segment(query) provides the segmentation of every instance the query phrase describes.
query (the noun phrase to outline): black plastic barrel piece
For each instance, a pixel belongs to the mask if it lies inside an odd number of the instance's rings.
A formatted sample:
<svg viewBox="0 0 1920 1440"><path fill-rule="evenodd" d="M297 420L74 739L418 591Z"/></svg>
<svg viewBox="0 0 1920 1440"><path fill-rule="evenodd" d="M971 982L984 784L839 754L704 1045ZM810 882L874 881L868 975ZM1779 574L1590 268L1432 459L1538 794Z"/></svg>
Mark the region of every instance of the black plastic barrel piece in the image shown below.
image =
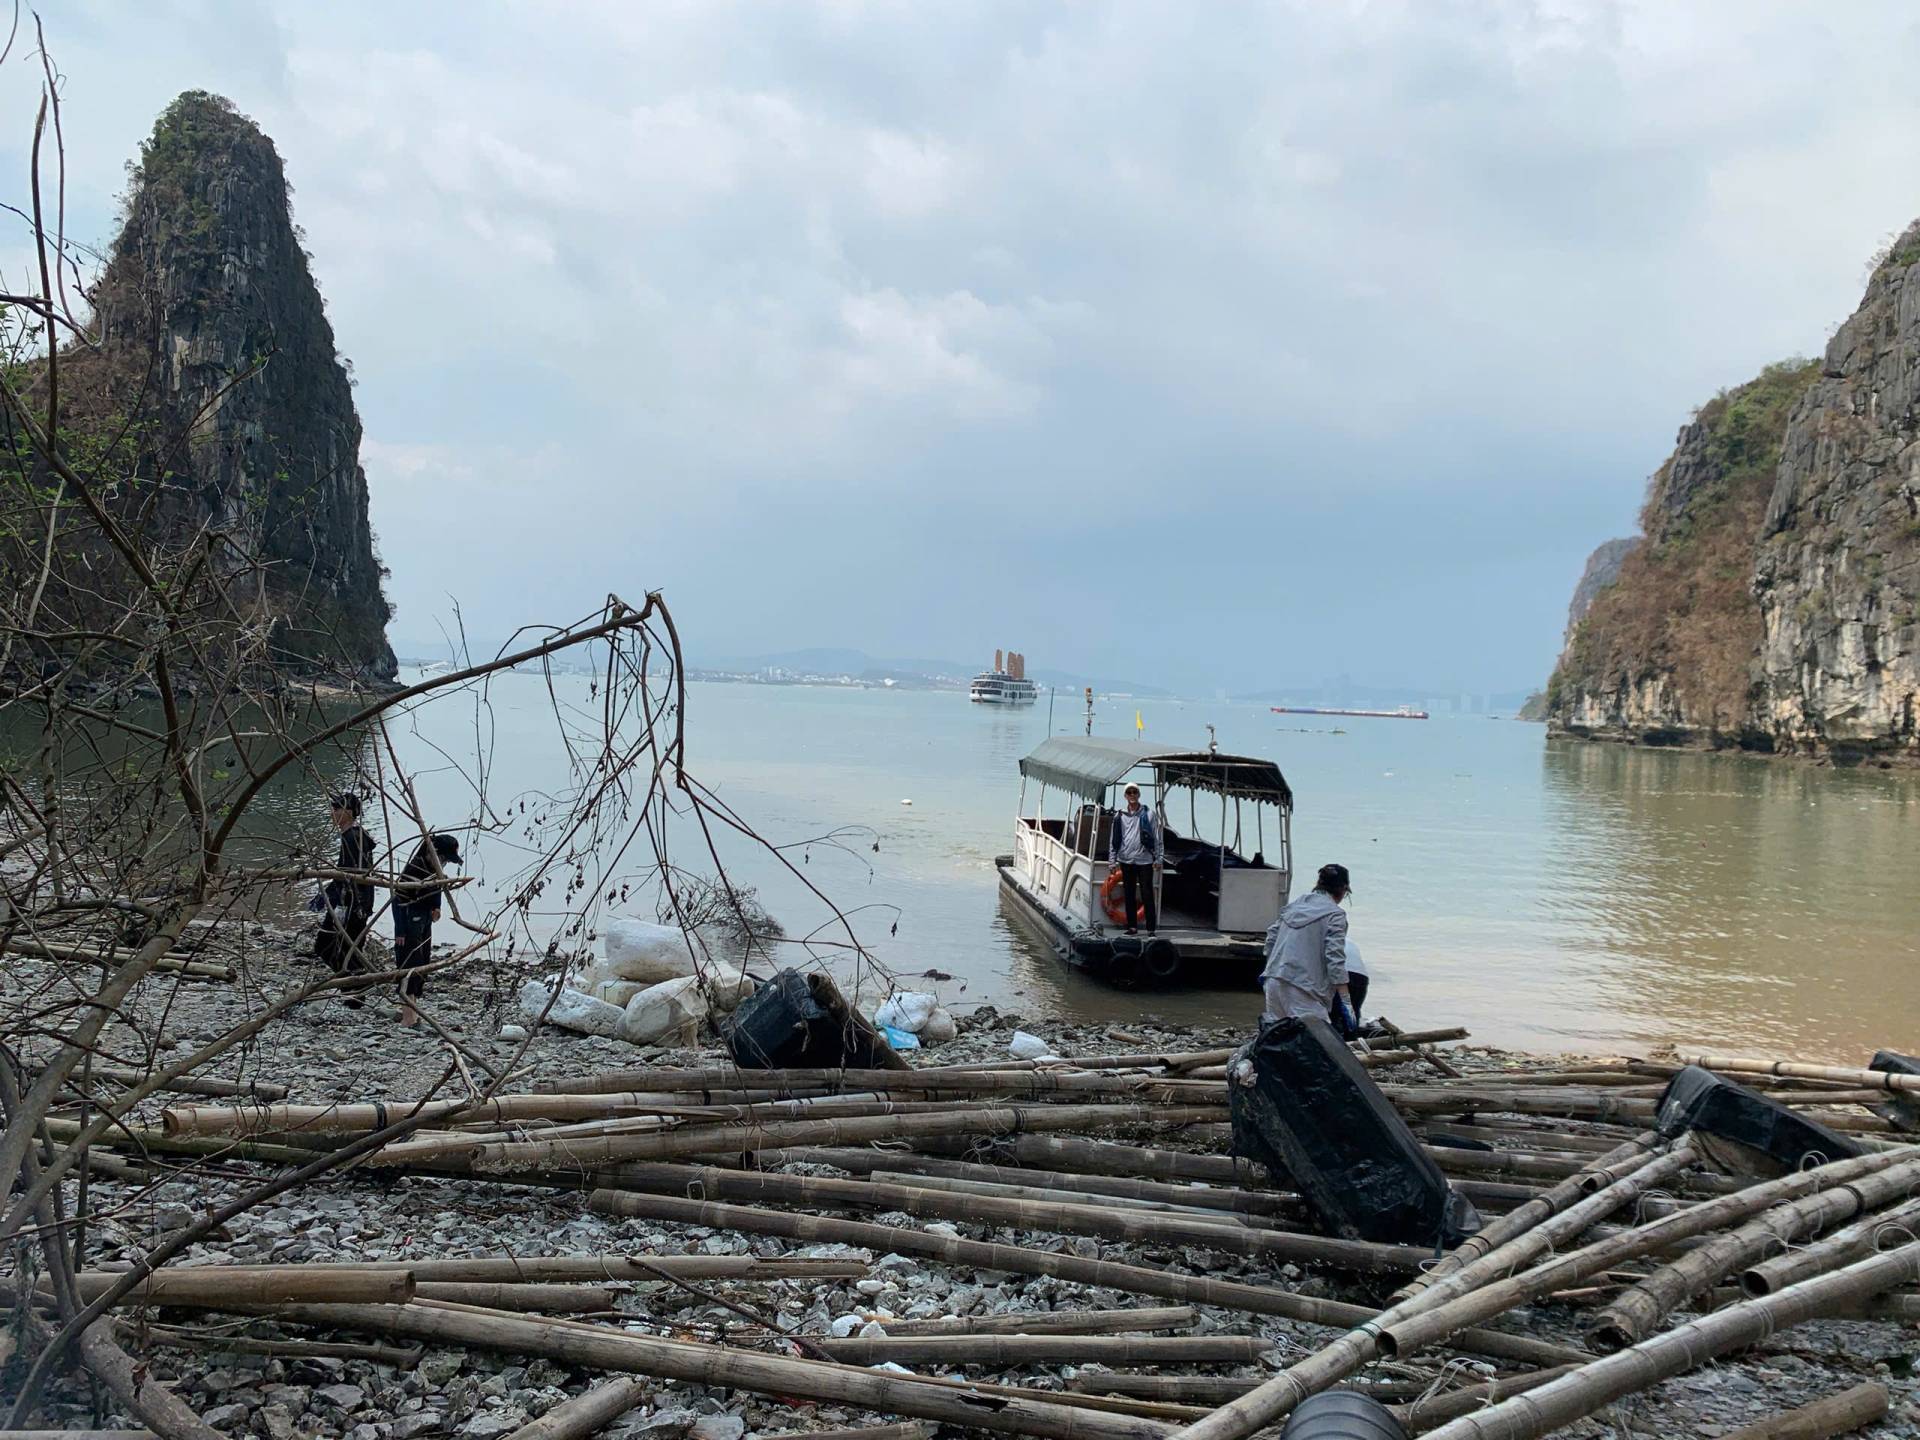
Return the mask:
<svg viewBox="0 0 1920 1440"><path fill-rule="evenodd" d="M1740 1147L1757 1161L1752 1168L1788 1172L1821 1163L1858 1156L1864 1152L1855 1141L1753 1091L1698 1066L1687 1066L1672 1078L1656 1109L1656 1127L1668 1139L1691 1130Z"/></svg>
<svg viewBox="0 0 1920 1440"><path fill-rule="evenodd" d="M1298 1190L1323 1227L1342 1237L1386 1243L1449 1246L1480 1228L1479 1218L1470 1203L1451 1189L1442 1173L1344 1042L1321 1019L1285 1019L1271 1024L1237 1054L1228 1074L1233 1077L1243 1057L1253 1064L1252 1084L1229 1078L1230 1111L1236 1152L1264 1165L1275 1180Z"/></svg>
<svg viewBox="0 0 1920 1440"><path fill-rule="evenodd" d="M1873 1107L1875 1112L1906 1132L1920 1131L1920 1091L1889 1091L1886 1101ZM1868 1068L1877 1072L1920 1077L1920 1059L1888 1050L1876 1051Z"/></svg>
<svg viewBox="0 0 1920 1440"><path fill-rule="evenodd" d="M1332 1390L1310 1396L1293 1409L1281 1434L1281 1440L1407 1440L1406 1430L1386 1407L1371 1397L1349 1390Z"/></svg>
<svg viewBox="0 0 1920 1440"><path fill-rule="evenodd" d="M790 967L760 983L753 994L738 1004L727 1029L726 1040L735 1063L746 1068L764 1069L838 1064L844 1056L844 1045L839 1042L840 1028L815 1000L804 974Z"/></svg>

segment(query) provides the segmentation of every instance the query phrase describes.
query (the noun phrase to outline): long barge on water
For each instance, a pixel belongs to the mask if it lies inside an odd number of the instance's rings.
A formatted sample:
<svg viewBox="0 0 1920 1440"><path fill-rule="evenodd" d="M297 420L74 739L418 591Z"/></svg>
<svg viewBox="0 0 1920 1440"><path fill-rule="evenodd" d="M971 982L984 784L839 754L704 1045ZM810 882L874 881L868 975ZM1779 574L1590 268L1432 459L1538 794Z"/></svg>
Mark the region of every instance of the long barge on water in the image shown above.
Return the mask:
<svg viewBox="0 0 1920 1440"><path fill-rule="evenodd" d="M1282 714L1366 718L1387 718L1425 720L1431 718L1428 711L1407 706L1402 706L1391 710L1294 706L1270 706L1271 713Z"/></svg>

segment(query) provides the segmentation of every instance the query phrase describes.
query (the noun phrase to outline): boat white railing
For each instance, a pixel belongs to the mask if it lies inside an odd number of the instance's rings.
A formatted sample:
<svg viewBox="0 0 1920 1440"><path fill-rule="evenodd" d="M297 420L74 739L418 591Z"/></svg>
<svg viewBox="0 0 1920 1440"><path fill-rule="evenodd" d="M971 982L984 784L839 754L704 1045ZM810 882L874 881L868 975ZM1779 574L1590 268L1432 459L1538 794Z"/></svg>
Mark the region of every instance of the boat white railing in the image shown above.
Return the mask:
<svg viewBox="0 0 1920 1440"><path fill-rule="evenodd" d="M1082 923L1089 922L1094 861L1081 855L1030 820L1022 819L1016 826L1016 865L1038 894Z"/></svg>

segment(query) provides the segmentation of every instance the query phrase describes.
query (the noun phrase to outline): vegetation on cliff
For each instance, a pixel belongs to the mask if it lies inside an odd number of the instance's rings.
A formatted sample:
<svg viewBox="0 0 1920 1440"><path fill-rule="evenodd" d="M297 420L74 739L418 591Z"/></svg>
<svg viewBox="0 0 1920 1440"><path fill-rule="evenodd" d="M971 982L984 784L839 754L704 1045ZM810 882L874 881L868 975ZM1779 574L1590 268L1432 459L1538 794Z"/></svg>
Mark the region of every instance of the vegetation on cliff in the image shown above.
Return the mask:
<svg viewBox="0 0 1920 1440"><path fill-rule="evenodd" d="M47 366L44 328L17 327L8 381L37 408L57 385L57 445L88 474L102 478L101 500L133 530L204 546L208 564L248 582L240 588L268 631L273 655L307 673L350 682L391 680L397 668L384 636L389 614L368 514L366 480L358 461L361 432L348 376L291 214L284 169L271 141L227 100L191 90L168 105L130 168L122 224L98 281L86 292L93 311L63 321L58 366ZM119 591L76 552L49 570L50 601L84 628L110 629ZM26 506L48 490L45 464L19 434L9 433L0 462ZM0 515L0 572L26 577L48 568L31 526L11 536ZM63 587L62 577L84 574L97 581ZM69 546L100 544L67 532Z"/></svg>
<svg viewBox="0 0 1920 1440"><path fill-rule="evenodd" d="M1549 711L1564 721L1575 694L1617 697L1654 683L1670 690L1673 717L1687 728L1730 739L1745 727L1763 627L1760 608L1752 592L1753 560L1789 416L1817 372L1816 362L1796 358L1767 366L1753 381L1714 396L1681 433L1675 452L1653 476L1640 518L1644 540L1621 561L1615 582L1599 592L1571 636L1548 689Z"/></svg>

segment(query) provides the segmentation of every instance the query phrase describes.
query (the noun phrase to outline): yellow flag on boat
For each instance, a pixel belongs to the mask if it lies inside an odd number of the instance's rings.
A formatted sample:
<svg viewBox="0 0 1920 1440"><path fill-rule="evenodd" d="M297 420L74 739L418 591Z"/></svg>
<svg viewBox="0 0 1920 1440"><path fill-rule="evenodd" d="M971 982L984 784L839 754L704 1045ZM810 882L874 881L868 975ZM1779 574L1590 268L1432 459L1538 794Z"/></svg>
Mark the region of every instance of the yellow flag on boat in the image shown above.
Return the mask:
<svg viewBox="0 0 1920 1440"><path fill-rule="evenodd" d="M1141 712L1136 709L1136 733L1140 734L1144 732L1144 725Z"/></svg>

